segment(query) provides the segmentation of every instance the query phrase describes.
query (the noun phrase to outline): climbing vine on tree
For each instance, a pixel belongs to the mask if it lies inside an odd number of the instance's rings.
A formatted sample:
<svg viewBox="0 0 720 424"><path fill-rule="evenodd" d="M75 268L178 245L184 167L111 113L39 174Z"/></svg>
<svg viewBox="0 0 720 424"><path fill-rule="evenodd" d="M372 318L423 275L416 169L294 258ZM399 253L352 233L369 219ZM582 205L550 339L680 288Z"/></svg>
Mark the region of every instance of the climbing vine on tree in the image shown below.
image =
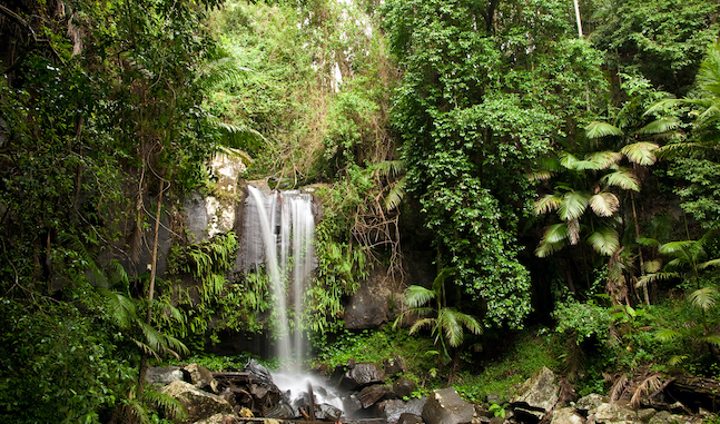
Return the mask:
<svg viewBox="0 0 720 424"><path fill-rule="evenodd" d="M599 82L599 54L583 41L574 39L573 21L569 9L558 1L500 2L436 1L389 1L383 9L392 51L406 72L395 97L393 121L404 142L403 151L408 170L408 183L411 193L419 199L426 217L425 223L435 234L438 266L456 266L459 283L467 293L484 304L486 324L519 326L530 311L530 275L519 261L518 222L526 212L531 188L525 176L529 160L548 153L555 144L571 142L578 123L587 113L587 81Z"/></svg>

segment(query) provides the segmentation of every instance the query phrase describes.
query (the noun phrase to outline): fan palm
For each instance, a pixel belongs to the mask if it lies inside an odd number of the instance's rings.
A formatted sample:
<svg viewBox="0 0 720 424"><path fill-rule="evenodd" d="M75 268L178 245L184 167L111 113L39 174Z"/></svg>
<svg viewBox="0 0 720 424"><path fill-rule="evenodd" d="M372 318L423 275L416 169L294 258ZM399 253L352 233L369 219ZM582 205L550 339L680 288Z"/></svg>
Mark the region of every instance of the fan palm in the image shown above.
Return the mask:
<svg viewBox="0 0 720 424"><path fill-rule="evenodd" d="M572 183L562 182L556 183L553 192L540 197L534 203L533 210L536 215L541 215L555 211L562 222L548 226L535 252L538 257L548 256L567 244L576 245L581 239L581 219L589 207L597 218L611 218L619 208L620 201L617 195L611 191L613 187L625 190L640 191L639 181L632 171L617 164L624 154L611 151L602 151L589 154L581 159L569 153L563 153L554 163L548 162L551 174L561 171L571 178ZM602 221L588 227L592 230L586 241L600 254L610 256L619 248L619 235L610 222ZM587 181L585 177L587 172L596 174L602 171L607 172L589 187L586 186Z"/></svg>
<svg viewBox="0 0 720 424"><path fill-rule="evenodd" d="M456 268L447 268L442 269L434 281L431 289L415 285L409 286L405 291L405 302L409 308L408 312L401 315L395 323L402 322L407 315L418 317L410 328L410 335L424 328L429 328L434 339L434 344L439 347L438 356L439 366L451 360L450 349L455 348L463 344L465 333L464 328L477 335L482 333L481 325L476 318L446 305L445 292L445 280L456 272ZM434 301L434 306L427 305Z"/></svg>

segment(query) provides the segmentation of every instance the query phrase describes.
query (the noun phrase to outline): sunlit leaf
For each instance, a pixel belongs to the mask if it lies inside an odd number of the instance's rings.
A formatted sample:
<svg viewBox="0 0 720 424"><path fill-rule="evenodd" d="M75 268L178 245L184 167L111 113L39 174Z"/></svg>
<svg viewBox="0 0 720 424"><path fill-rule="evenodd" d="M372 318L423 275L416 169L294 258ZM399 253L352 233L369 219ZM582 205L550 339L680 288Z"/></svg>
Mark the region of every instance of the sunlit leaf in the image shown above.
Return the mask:
<svg viewBox="0 0 720 424"><path fill-rule="evenodd" d="M616 171L606 175L602 179L602 181L609 186L618 187L627 190L632 190L638 192L640 191L640 185L639 181L636 176L626 169L621 168Z"/></svg>
<svg viewBox="0 0 720 424"><path fill-rule="evenodd" d="M648 166L654 164L657 158L653 152L659 147L657 144L649 142L639 142L624 146L621 150L622 155L623 154L632 162L642 166Z"/></svg>
<svg viewBox="0 0 720 424"><path fill-rule="evenodd" d="M591 196L588 202L590 207L597 216L604 217L608 217L613 215L619 208L620 203L618 198L613 194L609 192L602 192L595 195Z"/></svg>
<svg viewBox="0 0 720 424"><path fill-rule="evenodd" d="M572 191L563 195L562 201L558 208L558 214L560 218L566 221L579 218L584 212L588 205L588 201L590 196L588 193L581 191Z"/></svg>
<svg viewBox="0 0 720 424"><path fill-rule="evenodd" d="M700 289L694 290L688 297L692 305L703 310L707 310L714 306L717 300L719 294L716 288L708 286Z"/></svg>
<svg viewBox="0 0 720 424"><path fill-rule="evenodd" d="M554 194L548 194L536 200L533 205L533 212L537 215L539 215L557 210L560 206L562 202L562 198L558 195Z"/></svg>

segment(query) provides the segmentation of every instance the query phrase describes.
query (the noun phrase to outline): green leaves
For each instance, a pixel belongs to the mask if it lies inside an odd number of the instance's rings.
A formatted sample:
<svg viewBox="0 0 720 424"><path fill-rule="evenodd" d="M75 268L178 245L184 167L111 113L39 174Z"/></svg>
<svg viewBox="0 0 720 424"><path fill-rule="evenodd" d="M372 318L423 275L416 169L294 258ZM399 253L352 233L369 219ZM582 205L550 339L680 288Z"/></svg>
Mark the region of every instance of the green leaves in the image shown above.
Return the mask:
<svg viewBox="0 0 720 424"><path fill-rule="evenodd" d="M418 317L409 329L410 335L424 328L429 328L434 339L434 343L440 347L439 358L445 361L450 359L449 351L446 344L453 348L462 345L464 338L464 327L474 334L482 334L482 328L476 317L461 312L455 308L446 306L445 291L445 282L447 278L457 273L458 269L453 267L445 267L439 272L434 281L432 290L416 285L411 285L404 291L404 301L410 310L400 315L395 321L394 326L398 325L408 316ZM434 306L429 306L430 301L434 301Z"/></svg>
<svg viewBox="0 0 720 424"><path fill-rule="evenodd" d="M599 138L609 136L623 136L624 134L622 130L608 123L600 121L593 121L585 127L586 135L589 138Z"/></svg>
<svg viewBox="0 0 720 424"><path fill-rule="evenodd" d="M620 246L619 235L615 229L608 227L602 227L588 236L588 241L593 248L595 250L599 253L606 256L610 256L618 250Z"/></svg>

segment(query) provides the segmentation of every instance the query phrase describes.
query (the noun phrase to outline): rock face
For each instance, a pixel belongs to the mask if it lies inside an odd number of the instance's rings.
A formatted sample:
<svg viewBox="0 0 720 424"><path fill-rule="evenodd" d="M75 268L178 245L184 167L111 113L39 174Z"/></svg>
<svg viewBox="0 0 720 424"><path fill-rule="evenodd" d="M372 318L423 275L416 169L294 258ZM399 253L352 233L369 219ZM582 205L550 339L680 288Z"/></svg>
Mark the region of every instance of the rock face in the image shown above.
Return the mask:
<svg viewBox="0 0 720 424"><path fill-rule="evenodd" d="M474 409L473 405L461 399L459 395L453 387L434 391L425 404L422 414L422 418L426 424L452 424L471 423L474 413Z"/></svg>
<svg viewBox="0 0 720 424"><path fill-rule="evenodd" d="M366 281L362 283L356 293L349 299L349 303L345 305L345 310L343 318L347 329L361 329L376 328L383 323L394 319L395 313L391 310L391 306L400 302L402 291L400 282L387 275L383 267L377 267Z"/></svg>
<svg viewBox="0 0 720 424"><path fill-rule="evenodd" d="M559 399L560 388L552 371L544 366L540 371L536 372L530 379L523 384L511 401L516 413L521 416L525 414L536 417L538 421L547 413L552 410Z"/></svg>
<svg viewBox="0 0 720 424"><path fill-rule="evenodd" d="M232 406L222 397L202 391L190 384L182 381L174 381L163 389L162 393L178 400L185 408L187 412L187 422L190 423L209 418L217 414L233 414Z"/></svg>
<svg viewBox="0 0 720 424"><path fill-rule="evenodd" d="M215 191L220 195L203 197L197 194L185 200L183 207L185 228L191 236L191 242L200 243L219 233L226 233L234 229L236 214L236 191L238 175L246 169L245 165L240 158L231 157L219 152L210 163L216 183Z"/></svg>

